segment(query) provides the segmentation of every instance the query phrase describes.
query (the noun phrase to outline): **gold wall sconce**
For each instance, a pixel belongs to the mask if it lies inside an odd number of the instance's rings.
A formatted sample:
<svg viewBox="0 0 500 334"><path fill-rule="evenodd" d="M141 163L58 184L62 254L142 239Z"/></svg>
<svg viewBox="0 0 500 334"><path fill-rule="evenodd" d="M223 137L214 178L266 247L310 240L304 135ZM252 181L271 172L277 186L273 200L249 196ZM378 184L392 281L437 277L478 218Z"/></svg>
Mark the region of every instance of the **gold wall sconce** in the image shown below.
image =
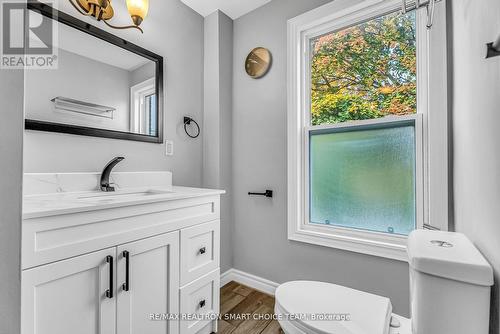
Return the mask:
<svg viewBox="0 0 500 334"><path fill-rule="evenodd" d="M144 32L139 26L145 18L148 12L149 6L149 0L126 0L127 8L133 22L133 25L127 26L115 26L108 22L114 15L114 10L111 3L111 0L69 0L69 1L77 11L86 16L92 16L98 21L102 21L111 28L118 29L137 29L142 33Z"/></svg>

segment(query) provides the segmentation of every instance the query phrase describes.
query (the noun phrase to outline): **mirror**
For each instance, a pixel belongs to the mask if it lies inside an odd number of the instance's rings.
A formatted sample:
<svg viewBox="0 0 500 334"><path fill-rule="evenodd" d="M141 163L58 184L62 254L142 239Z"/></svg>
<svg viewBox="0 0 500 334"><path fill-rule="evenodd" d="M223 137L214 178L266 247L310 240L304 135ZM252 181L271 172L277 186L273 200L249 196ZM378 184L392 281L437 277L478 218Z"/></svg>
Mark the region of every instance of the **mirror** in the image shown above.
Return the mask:
<svg viewBox="0 0 500 334"><path fill-rule="evenodd" d="M68 133L82 135L162 143L162 71L163 61L161 57L61 12L58 12L49 7L34 3L29 9L39 11L44 15L58 20L57 37L57 69L25 70L25 107L26 129Z"/></svg>

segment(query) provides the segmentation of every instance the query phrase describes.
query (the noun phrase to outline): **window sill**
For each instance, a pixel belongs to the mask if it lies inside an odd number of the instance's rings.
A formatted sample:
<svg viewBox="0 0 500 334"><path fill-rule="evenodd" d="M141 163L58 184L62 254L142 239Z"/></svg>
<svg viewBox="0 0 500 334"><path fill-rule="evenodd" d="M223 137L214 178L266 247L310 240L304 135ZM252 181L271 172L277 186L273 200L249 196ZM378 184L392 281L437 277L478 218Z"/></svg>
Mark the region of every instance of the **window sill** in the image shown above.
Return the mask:
<svg viewBox="0 0 500 334"><path fill-rule="evenodd" d="M364 254L406 262L408 260L406 248L407 240L407 236L388 235L381 233L361 231L341 228L329 227L315 227L308 225L304 225L294 231L289 231L288 239L290 240L339 249Z"/></svg>

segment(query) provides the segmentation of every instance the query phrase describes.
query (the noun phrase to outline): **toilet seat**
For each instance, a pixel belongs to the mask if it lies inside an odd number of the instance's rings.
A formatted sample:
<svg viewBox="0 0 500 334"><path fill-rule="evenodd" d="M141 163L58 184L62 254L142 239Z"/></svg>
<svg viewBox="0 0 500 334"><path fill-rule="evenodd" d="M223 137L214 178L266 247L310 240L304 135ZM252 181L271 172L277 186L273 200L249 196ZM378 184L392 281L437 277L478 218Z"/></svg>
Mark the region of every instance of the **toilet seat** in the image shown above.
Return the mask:
<svg viewBox="0 0 500 334"><path fill-rule="evenodd" d="M398 316L397 317L401 323L401 327L390 330L390 324L392 313L391 301L387 298L329 283L306 281L294 281L283 284L276 289L276 296L275 313L285 333L290 334L391 334L404 334L409 333L409 320Z"/></svg>

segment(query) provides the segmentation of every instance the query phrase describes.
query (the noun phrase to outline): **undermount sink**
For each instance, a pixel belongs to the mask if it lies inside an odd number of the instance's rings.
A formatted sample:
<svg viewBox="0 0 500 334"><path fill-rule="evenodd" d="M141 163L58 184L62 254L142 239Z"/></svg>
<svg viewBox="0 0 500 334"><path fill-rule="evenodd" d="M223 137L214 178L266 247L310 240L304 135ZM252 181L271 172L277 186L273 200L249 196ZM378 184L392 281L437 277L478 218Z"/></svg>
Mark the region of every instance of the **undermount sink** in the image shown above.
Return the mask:
<svg viewBox="0 0 500 334"><path fill-rule="evenodd" d="M147 196L159 195L172 193L171 191L161 190L145 190L147 191L127 192L107 192L95 194L89 194L83 195L78 197L78 200L91 201L106 201L123 200L129 198L138 198L142 197Z"/></svg>

